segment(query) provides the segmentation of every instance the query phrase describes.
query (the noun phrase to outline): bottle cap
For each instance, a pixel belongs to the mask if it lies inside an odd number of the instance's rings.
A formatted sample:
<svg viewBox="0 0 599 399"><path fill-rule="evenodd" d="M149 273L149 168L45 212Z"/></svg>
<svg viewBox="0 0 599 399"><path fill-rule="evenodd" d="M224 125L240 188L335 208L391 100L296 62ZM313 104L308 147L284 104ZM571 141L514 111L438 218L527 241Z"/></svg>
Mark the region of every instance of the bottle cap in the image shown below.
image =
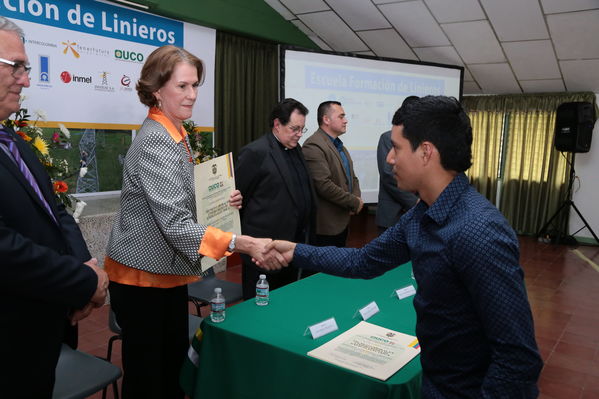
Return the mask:
<svg viewBox="0 0 599 399"><path fill-rule="evenodd" d="M222 289L220 287L216 287L214 290L215 294L216 292L217 294L222 292Z"/></svg>
<svg viewBox="0 0 599 399"><path fill-rule="evenodd" d="M264 274L260 274L259 277L261 279L266 279L266 275Z"/></svg>

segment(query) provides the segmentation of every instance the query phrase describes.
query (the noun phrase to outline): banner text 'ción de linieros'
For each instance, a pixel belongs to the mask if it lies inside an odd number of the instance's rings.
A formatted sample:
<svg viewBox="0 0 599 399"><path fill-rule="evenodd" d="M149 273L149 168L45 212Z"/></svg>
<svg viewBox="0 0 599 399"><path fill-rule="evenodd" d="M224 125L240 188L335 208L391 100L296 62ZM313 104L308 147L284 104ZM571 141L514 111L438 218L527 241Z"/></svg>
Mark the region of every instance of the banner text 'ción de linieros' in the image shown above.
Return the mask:
<svg viewBox="0 0 599 399"><path fill-rule="evenodd" d="M79 3L66 0L43 1L39 0L1 0L0 15L31 22L87 33L151 45L156 46L171 44L178 46L183 46L183 23L181 22L133 10L94 1L83 1Z"/></svg>

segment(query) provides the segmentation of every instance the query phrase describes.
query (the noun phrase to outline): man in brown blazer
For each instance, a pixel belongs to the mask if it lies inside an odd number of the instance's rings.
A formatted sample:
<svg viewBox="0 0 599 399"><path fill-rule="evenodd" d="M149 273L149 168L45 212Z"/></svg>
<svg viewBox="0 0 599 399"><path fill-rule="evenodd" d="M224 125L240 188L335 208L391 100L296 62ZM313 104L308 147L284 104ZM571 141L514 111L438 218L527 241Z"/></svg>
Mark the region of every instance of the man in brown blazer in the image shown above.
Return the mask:
<svg viewBox="0 0 599 399"><path fill-rule="evenodd" d="M303 153L312 177L317 196L317 202L316 245L344 247L347 239L350 216L359 213L363 206L359 182L353 170L353 163L349 153L339 138L346 130L347 121L345 112L340 103L335 101L325 101L318 106L317 117L319 129L303 143Z"/></svg>

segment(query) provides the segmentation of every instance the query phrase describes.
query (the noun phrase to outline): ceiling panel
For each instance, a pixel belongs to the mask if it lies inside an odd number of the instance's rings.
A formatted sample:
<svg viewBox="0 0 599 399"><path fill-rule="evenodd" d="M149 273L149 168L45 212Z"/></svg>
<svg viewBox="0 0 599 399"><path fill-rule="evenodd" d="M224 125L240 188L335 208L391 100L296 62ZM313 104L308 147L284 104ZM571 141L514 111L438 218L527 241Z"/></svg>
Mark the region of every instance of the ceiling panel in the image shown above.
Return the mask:
<svg viewBox="0 0 599 399"><path fill-rule="evenodd" d="M494 63L506 61L502 50L488 22L489 21L474 21L470 22L443 24L441 25L463 60L467 63Z"/></svg>
<svg viewBox="0 0 599 399"><path fill-rule="evenodd" d="M478 83L486 94L497 94L518 93L522 92L512 72L507 63L499 63L497 64L487 64L469 65L470 70Z"/></svg>
<svg viewBox="0 0 599 399"><path fill-rule="evenodd" d="M479 0L425 0L425 2L436 19L439 23L443 23L475 20L486 19L486 17L478 1Z"/></svg>
<svg viewBox="0 0 599 399"><path fill-rule="evenodd" d="M390 28L391 26L375 5L370 2L366 2L362 0L327 0L327 2L352 29L356 31L374 29Z"/></svg>
<svg viewBox="0 0 599 399"><path fill-rule="evenodd" d="M554 79L552 80L520 80L520 84L522 88L525 93L532 93L555 92L561 92L565 91L564 82L560 79Z"/></svg>
<svg viewBox="0 0 599 399"><path fill-rule="evenodd" d="M480 94L483 92L482 91L476 82L469 82L465 81L463 87L463 94Z"/></svg>
<svg viewBox="0 0 599 399"><path fill-rule="evenodd" d="M503 44L506 55L518 79L548 79L561 78L561 76L551 42L548 40L542 40L538 41L508 42Z"/></svg>
<svg viewBox="0 0 599 399"><path fill-rule="evenodd" d="M532 40L539 39L546 39L549 37L543 16L539 4L538 0L481 0L483 6L491 22L500 41Z"/></svg>
<svg viewBox="0 0 599 399"><path fill-rule="evenodd" d="M387 57L455 65L465 64L464 78L468 92L490 94L500 93L541 92L591 90L599 93L599 0L265 0L286 19L294 24L322 49L343 52L347 51Z"/></svg>
<svg viewBox="0 0 599 399"><path fill-rule="evenodd" d="M547 15L547 21L555 47L557 58L561 60L568 59L593 58L599 58L599 10L593 10L589 11Z"/></svg>
<svg viewBox="0 0 599 399"><path fill-rule="evenodd" d="M577 11L584 10L595 9L599 8L599 2L596 0L566 0L568 1L560 0L540 0L545 13L549 14L554 13Z"/></svg>
<svg viewBox="0 0 599 399"><path fill-rule="evenodd" d="M279 0L265 0L265 2L287 20L291 20L296 18L294 14L287 9Z"/></svg>
<svg viewBox="0 0 599 399"><path fill-rule="evenodd" d="M567 91L592 91L599 94L599 74L596 72L599 71L599 59L595 59L593 60L584 60L560 61L560 65L566 86Z"/></svg>
<svg viewBox="0 0 599 399"><path fill-rule="evenodd" d="M326 12L312 13L299 15L300 20L319 36L336 51L365 51L369 50L366 46L352 30L331 10Z"/></svg>
<svg viewBox="0 0 599 399"><path fill-rule="evenodd" d="M474 79L471 74L467 68L465 68L464 71L464 80L467 81L474 81Z"/></svg>
<svg viewBox="0 0 599 399"><path fill-rule="evenodd" d="M315 36L317 35L302 22L299 20L296 19L289 22L293 23L296 27L297 27L305 34L308 36Z"/></svg>
<svg viewBox="0 0 599 399"><path fill-rule="evenodd" d="M410 48L394 29L385 29L383 30L379 30L359 32L357 33L362 39L374 52L377 56L415 60L419 60Z"/></svg>
<svg viewBox="0 0 599 399"><path fill-rule="evenodd" d="M376 54L374 52L370 51L366 51L362 52L355 52L355 54L362 55L376 56Z"/></svg>
<svg viewBox="0 0 599 399"><path fill-rule="evenodd" d="M378 6L381 11L402 36L409 45L413 47L442 46L450 44L443 32L427 8L422 1L411 1L405 2L389 4Z"/></svg>
<svg viewBox="0 0 599 399"><path fill-rule="evenodd" d="M409 1L413 1L411 0L371 0L376 4L380 4L395 3Z"/></svg>
<svg viewBox="0 0 599 399"><path fill-rule="evenodd" d="M297 15L298 14L312 12L328 10L330 9L323 0L280 0L282 4L286 6L290 11Z"/></svg>
<svg viewBox="0 0 599 399"><path fill-rule="evenodd" d="M330 46L317 36L308 36L315 44L319 46L320 49L329 51L333 51L333 50Z"/></svg>
<svg viewBox="0 0 599 399"><path fill-rule="evenodd" d="M452 46L445 46L441 47L436 47L414 48L415 52L422 61L441 63L453 65L458 65L462 66L463 62L456 51Z"/></svg>

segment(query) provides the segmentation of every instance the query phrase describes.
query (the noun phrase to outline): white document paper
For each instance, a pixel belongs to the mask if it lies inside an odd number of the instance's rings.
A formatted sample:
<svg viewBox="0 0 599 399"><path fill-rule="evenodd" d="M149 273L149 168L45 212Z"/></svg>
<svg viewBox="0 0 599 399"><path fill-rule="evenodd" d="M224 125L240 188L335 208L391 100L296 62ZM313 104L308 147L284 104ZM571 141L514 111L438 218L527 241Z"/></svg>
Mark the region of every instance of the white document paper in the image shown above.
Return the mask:
<svg viewBox="0 0 599 399"><path fill-rule="evenodd" d="M199 164L194 166L195 192L196 197L197 219L198 223L215 227L227 232L232 232L236 234L241 234L239 211L229 205L229 198L233 190L235 190L235 184L232 152ZM202 272L220 263L226 264L226 256L217 261L208 257L202 257Z"/></svg>
<svg viewBox="0 0 599 399"><path fill-rule="evenodd" d="M409 286L396 290L396 293L399 299L403 299L409 297L410 297L416 294L416 290L414 286L410 285Z"/></svg>
<svg viewBox="0 0 599 399"><path fill-rule="evenodd" d="M367 305L359 310L359 312L361 315L364 321L368 319L379 312L379 310L378 306L375 301L373 301Z"/></svg>
<svg viewBox="0 0 599 399"><path fill-rule="evenodd" d="M391 330L363 321L352 328L323 345L309 352L308 355L336 365L385 381L421 352L420 347L416 337Z"/></svg>

